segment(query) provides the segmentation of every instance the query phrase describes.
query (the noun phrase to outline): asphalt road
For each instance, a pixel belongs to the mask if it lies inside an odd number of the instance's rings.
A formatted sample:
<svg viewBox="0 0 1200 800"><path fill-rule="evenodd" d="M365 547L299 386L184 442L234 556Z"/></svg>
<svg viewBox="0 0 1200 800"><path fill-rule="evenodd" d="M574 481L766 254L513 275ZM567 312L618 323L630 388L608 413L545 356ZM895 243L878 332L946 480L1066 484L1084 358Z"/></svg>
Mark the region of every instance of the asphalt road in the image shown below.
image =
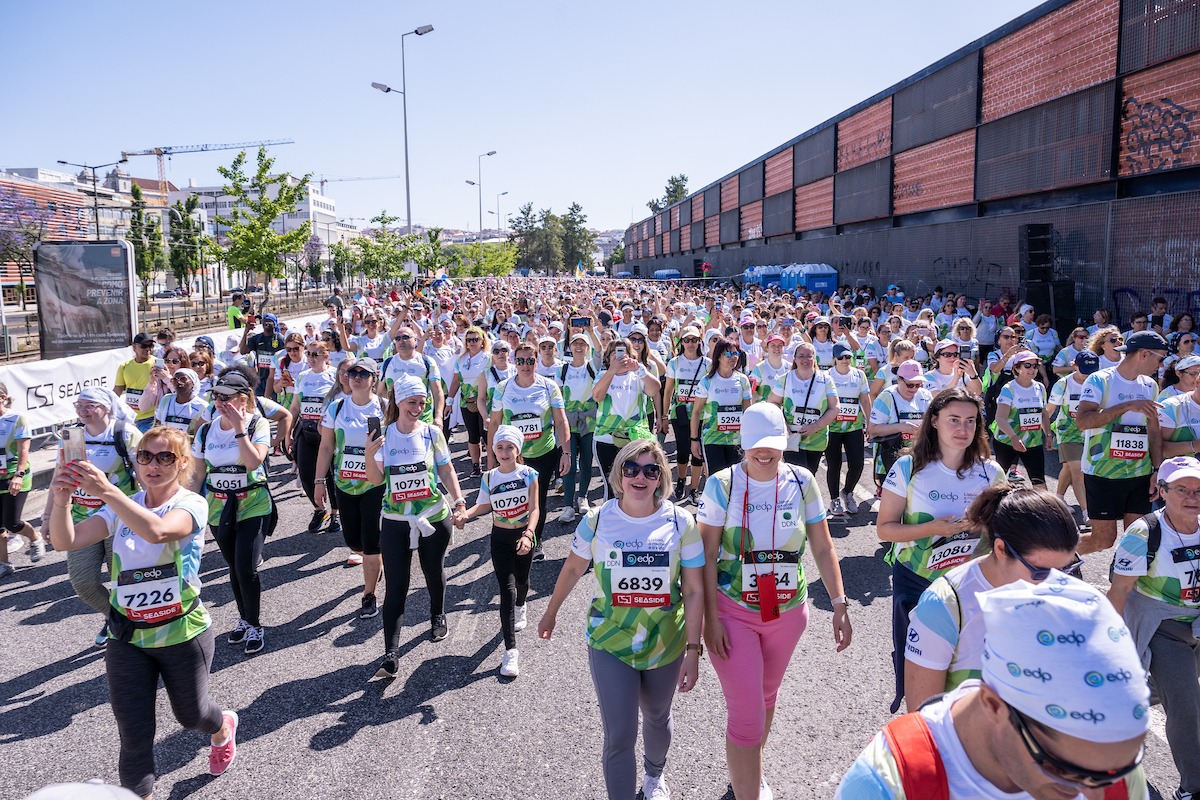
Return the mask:
<svg viewBox="0 0 1200 800"><path fill-rule="evenodd" d="M361 571L343 566L348 551L339 537L304 533L311 509L283 467L274 471L282 513L279 531L267 544L262 570L267 648L251 658L222 640L237 619L223 559L214 544L207 545L202 563L203 595L219 634L210 688L219 703L240 713L238 761L224 777L207 775L207 736L179 728L162 691L158 695L157 798L547 798L602 798L601 727L586 661L583 618L594 582L586 577L561 611L554 640L537 641L535 629L569 546L569 527L556 522L562 497L551 494L546 561L533 566L529 629L519 635L522 675L514 681L498 677L502 649L498 596L487 549L488 521L476 520L456 534L447 557L449 639L429 642L428 598L416 568L396 681L369 681L382 651L381 618L358 621ZM102 653L90 646L101 621L71 592L62 553L50 553L36 566L15 555L18 572L0 585L0 798L19 798L47 783L97 778L116 784L117 731L108 705ZM890 715L890 578L873 527L874 513L864 510L848 524L832 524L854 625L853 645L843 654L834 653L830 602L809 556L813 616L783 684L764 771L778 798L829 798L849 764ZM696 690L675 699L675 735L665 775L675 798L730 798L724 758L724 702L707 657ZM1156 711L1145 762L1151 782L1168 798L1178 781ZM1108 557L1092 556L1084 569L1087 579L1104 584ZM462 431L452 438L459 475L468 472ZM27 507L27 517L39 515L46 495L37 491ZM870 496L865 476L858 496ZM467 481L469 500L478 482Z"/></svg>

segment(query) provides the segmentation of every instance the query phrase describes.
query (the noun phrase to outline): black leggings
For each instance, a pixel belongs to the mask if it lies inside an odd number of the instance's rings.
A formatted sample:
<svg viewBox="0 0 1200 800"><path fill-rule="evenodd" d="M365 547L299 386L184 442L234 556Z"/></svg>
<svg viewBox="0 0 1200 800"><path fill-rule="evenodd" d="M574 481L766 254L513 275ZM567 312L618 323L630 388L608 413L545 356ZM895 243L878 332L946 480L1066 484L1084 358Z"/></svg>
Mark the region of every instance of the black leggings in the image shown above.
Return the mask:
<svg viewBox="0 0 1200 800"><path fill-rule="evenodd" d="M691 455L690 428L690 420L683 412L682 405L671 419L671 426L675 437L676 447L676 462L678 466L683 467L690 461L691 465L696 467L703 466L703 460ZM683 479L682 469L677 477Z"/></svg>
<svg viewBox="0 0 1200 800"><path fill-rule="evenodd" d="M262 560L262 551L270 515L247 518L231 526L211 526L213 535L230 569L229 574L230 583L241 619L256 627L260 626L261 584L258 568Z"/></svg>
<svg viewBox="0 0 1200 800"><path fill-rule="evenodd" d="M506 649L516 649L515 620L515 607L525 605L529 587L529 577L533 556L533 550L524 555L518 555L515 551L524 529L508 529L493 525L491 539L491 558L499 588L501 625Z"/></svg>
<svg viewBox="0 0 1200 800"><path fill-rule="evenodd" d="M25 524L22 518L23 511L29 492L23 491L14 496L10 493L8 481L0 481L0 527L10 533L15 534L22 530Z"/></svg>
<svg viewBox="0 0 1200 800"><path fill-rule="evenodd" d="M614 497L609 481L611 470L617 456L622 448L610 443L600 442L593 439L596 455L605 492L604 500Z"/></svg>
<svg viewBox="0 0 1200 800"><path fill-rule="evenodd" d="M468 437L469 444L479 444L482 440L484 436L484 421L482 415L464 406L461 410ZM486 454L483 459L486 461Z"/></svg>
<svg viewBox="0 0 1200 800"><path fill-rule="evenodd" d="M223 726L223 712L209 694L209 676L214 649L214 636L210 627L189 641L172 646L143 648L114 639L108 641L105 651L105 659L110 705L116 720L120 739L119 772L121 786L144 798L152 793L156 772L153 748L156 729L156 698L158 681L161 677L176 720L185 728L214 736Z"/></svg>
<svg viewBox="0 0 1200 800"><path fill-rule="evenodd" d="M815 476L819 467L821 458L825 451L817 450L813 451L807 450L801 450L797 451L785 451L783 454L783 459L785 463L796 466L802 466Z"/></svg>
<svg viewBox="0 0 1200 800"><path fill-rule="evenodd" d="M561 448L557 446L549 452L539 457L525 459L525 464L538 473L538 506L540 511L535 528L535 541L541 544L547 516L547 503L550 486L554 479L562 454Z"/></svg>
<svg viewBox="0 0 1200 800"><path fill-rule="evenodd" d="M385 653L394 651L399 645L399 624L403 617L411 578L412 551L410 547L410 527L408 523L385 518L382 523L381 547L385 582L385 596L383 606L383 620L385 644ZM419 537L417 549L418 558L430 596L430 619L444 613L446 581L443 562L451 540L451 520L449 515L443 520L432 524L435 530L431 535Z"/></svg>
<svg viewBox="0 0 1200 800"><path fill-rule="evenodd" d="M864 431L859 429L841 433L831 431L825 455L827 464L827 484L830 494L831 500L839 496L843 448L846 454L847 461L846 490L852 492L861 478L864 466L865 444Z"/></svg>
<svg viewBox="0 0 1200 800"><path fill-rule="evenodd" d="M368 555L378 555L380 551L380 517L385 485L378 485L359 495L351 495L334 486L334 493L338 499L337 507L341 508L341 518L344 540L351 551Z"/></svg>
<svg viewBox="0 0 1200 800"><path fill-rule="evenodd" d="M1031 483L1035 485L1045 484L1045 454L1042 445L1030 447L1024 452L1019 452L1009 445L1004 443L993 437L993 447L996 460L1006 472L1019 460L1025 467Z"/></svg>
<svg viewBox="0 0 1200 800"><path fill-rule="evenodd" d="M306 496L315 507L314 495L316 462L319 446L306 442L303 433L298 433L295 438L293 447L297 473ZM327 491L327 495L331 509L338 510L339 506L336 492ZM326 475L327 481L327 488L335 485L332 463Z"/></svg>
<svg viewBox="0 0 1200 800"><path fill-rule="evenodd" d="M718 472L732 466L741 460L741 452L739 447L735 445L717 444L704 444L702 446L708 475L714 475Z"/></svg>

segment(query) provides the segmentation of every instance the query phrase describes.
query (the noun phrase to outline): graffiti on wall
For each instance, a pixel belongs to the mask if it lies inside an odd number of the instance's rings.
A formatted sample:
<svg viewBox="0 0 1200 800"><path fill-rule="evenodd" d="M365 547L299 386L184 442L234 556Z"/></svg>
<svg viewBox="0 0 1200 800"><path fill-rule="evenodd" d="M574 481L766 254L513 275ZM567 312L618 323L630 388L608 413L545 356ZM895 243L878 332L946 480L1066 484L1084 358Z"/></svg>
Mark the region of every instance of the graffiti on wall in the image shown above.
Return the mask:
<svg viewBox="0 0 1200 800"><path fill-rule="evenodd" d="M966 256L957 258L939 256L932 261L932 282L948 287L960 287L961 291L994 295L1004 288L1005 268L1001 265L982 258L972 259Z"/></svg>
<svg viewBox="0 0 1200 800"><path fill-rule="evenodd" d="M1126 125L1125 141L1122 148L1124 165L1126 174L1145 174L1175 168L1183 163L1182 155L1192 144L1193 135L1191 127L1195 120L1196 112L1180 105L1167 98L1144 101L1131 97L1126 99L1122 111L1122 118Z"/></svg>

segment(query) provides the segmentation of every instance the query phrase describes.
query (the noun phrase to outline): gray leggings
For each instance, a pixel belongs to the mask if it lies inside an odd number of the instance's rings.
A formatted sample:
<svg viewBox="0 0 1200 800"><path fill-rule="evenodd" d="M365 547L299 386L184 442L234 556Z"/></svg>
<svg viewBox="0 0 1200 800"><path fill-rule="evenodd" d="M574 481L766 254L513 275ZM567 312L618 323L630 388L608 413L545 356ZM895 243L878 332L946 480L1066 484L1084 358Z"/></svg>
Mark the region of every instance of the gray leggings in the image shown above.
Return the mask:
<svg viewBox="0 0 1200 800"><path fill-rule="evenodd" d="M103 541L81 549L69 551L67 555L68 578L77 595L91 608L107 618L109 612L110 600L109 592L104 584L103 566L111 563L112 545L113 539L111 535Z"/></svg>
<svg viewBox="0 0 1200 800"><path fill-rule="evenodd" d="M1200 686L1198 682L1195 652L1200 643L1193 634L1191 625L1175 620L1164 620L1150 641L1151 659L1150 673L1153 677L1166 717L1166 734L1172 756L1180 776L1180 786L1185 792L1200 793L1200 725L1196 724L1200 716Z"/></svg>
<svg viewBox="0 0 1200 800"><path fill-rule="evenodd" d="M156 727L155 707L158 681L162 679L175 717L184 728L200 731L210 736L216 734L223 726L223 712L209 695L208 682L214 647L213 633L210 627L198 636L184 643L167 647L141 648L116 640L109 639L105 654L110 702L117 724L120 740L119 772L121 785L141 797L151 795L156 775L153 749Z"/></svg>
<svg viewBox="0 0 1200 800"><path fill-rule="evenodd" d="M589 647L589 666L598 698L604 735L602 764L609 800L628 800L636 796L638 779L634 754L638 728L638 712L640 707L643 717L644 771L652 777L661 777L673 733L671 707L682 662L682 657L658 668L641 671L635 669L609 653Z"/></svg>

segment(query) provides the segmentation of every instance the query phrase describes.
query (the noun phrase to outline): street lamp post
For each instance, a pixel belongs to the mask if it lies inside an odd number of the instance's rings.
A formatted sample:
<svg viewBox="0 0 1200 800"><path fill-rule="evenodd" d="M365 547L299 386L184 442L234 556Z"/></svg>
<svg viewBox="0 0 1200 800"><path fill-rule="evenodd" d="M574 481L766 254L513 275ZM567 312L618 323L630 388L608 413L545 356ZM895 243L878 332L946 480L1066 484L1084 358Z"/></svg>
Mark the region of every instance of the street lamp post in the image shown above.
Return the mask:
<svg viewBox="0 0 1200 800"><path fill-rule="evenodd" d="M483 157L487 157L495 155L497 151L491 150L477 157L477 185L479 200L479 239L482 240L483 221L482 192L481 164Z"/></svg>
<svg viewBox="0 0 1200 800"><path fill-rule="evenodd" d="M118 165L127 162L128 158L123 158L118 161L99 165L90 165L58 160L57 164L79 167L90 171L93 188L93 200L95 223L96 227L95 236L95 241L100 241L100 228L98 212L98 196L97 177L96 170L101 168Z"/></svg>
<svg viewBox="0 0 1200 800"><path fill-rule="evenodd" d="M506 191L497 194L496 199L496 218L498 229L501 229L499 233L503 233L502 226L502 218L500 212L500 198L508 194L510 192Z"/></svg>
<svg viewBox="0 0 1200 800"><path fill-rule="evenodd" d="M406 72L405 63L404 38L410 35L422 36L435 30L432 25L423 25L401 36L402 87L399 91L402 97L402 109L404 148L406 208L406 234L411 234L412 228L409 157L408 150ZM397 91L386 85L372 81L371 87L386 93Z"/></svg>

